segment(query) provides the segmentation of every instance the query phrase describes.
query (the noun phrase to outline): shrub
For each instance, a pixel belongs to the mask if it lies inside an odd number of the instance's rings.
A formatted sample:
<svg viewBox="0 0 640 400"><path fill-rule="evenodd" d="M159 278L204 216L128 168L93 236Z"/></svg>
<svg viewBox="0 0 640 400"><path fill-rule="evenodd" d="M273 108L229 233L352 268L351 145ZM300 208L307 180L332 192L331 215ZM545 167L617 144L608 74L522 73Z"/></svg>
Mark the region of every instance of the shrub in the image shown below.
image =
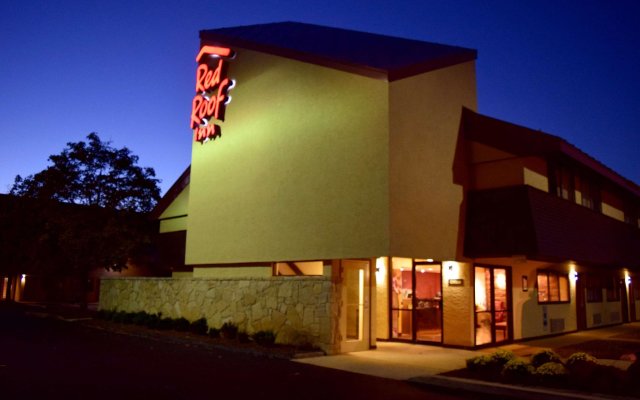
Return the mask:
<svg viewBox="0 0 640 400"><path fill-rule="evenodd" d="M262 346L269 347L274 345L275 343L276 336L273 331L269 330L262 330L254 333L253 336L253 340L258 344Z"/></svg>
<svg viewBox="0 0 640 400"><path fill-rule="evenodd" d="M586 363L592 364L597 362L596 358L587 353L581 352L577 352L570 355L565 364L568 369L570 370L576 367Z"/></svg>
<svg viewBox="0 0 640 400"><path fill-rule="evenodd" d="M534 370L534 375L538 380L541 384L550 385L554 386L559 384L563 382L566 377L568 373L566 369L560 362L548 362L541 365Z"/></svg>
<svg viewBox="0 0 640 400"><path fill-rule="evenodd" d="M505 365L508 362L515 359L516 357L514 353L508 350L500 349L491 354L490 356L493 361L494 362L501 367Z"/></svg>
<svg viewBox="0 0 640 400"><path fill-rule="evenodd" d="M208 335L213 338L219 338L220 336L220 329L218 328L210 328L208 332Z"/></svg>
<svg viewBox="0 0 640 400"><path fill-rule="evenodd" d="M207 334L208 330L208 324L206 318L203 317L195 321L191 322L189 329L192 332L198 334L203 335Z"/></svg>
<svg viewBox="0 0 640 400"><path fill-rule="evenodd" d="M146 323L145 325L149 328L154 329L158 329L158 326L161 319L161 313L157 313L159 314L149 314L147 317Z"/></svg>
<svg viewBox="0 0 640 400"><path fill-rule="evenodd" d="M142 311L137 312L132 314L131 322L137 325L146 325L149 316L150 315L143 311Z"/></svg>
<svg viewBox="0 0 640 400"><path fill-rule="evenodd" d="M490 355L481 355L466 360L466 367L471 371L478 371L485 370L488 368L492 368L496 364Z"/></svg>
<svg viewBox="0 0 640 400"><path fill-rule="evenodd" d="M228 321L223 324L220 330L220 333L223 338L228 339L235 339L237 336L238 330L238 326L232 322Z"/></svg>
<svg viewBox="0 0 640 400"><path fill-rule="evenodd" d="M115 322L124 323L128 323L132 322L133 314L122 311L118 311L114 313L112 320Z"/></svg>
<svg viewBox="0 0 640 400"><path fill-rule="evenodd" d="M530 380L535 370L533 366L527 361L523 359L517 358L513 358L505 363L502 369L501 374L504 379L509 382L524 383Z"/></svg>
<svg viewBox="0 0 640 400"><path fill-rule="evenodd" d="M248 333L244 331L238 331L237 333L237 337L240 342L243 343L247 343L250 341L250 337Z"/></svg>
<svg viewBox="0 0 640 400"><path fill-rule="evenodd" d="M173 322L173 329L179 331L188 331L191 325L189 321L185 318L183 317L179 317L181 318L174 319Z"/></svg>
<svg viewBox="0 0 640 400"><path fill-rule="evenodd" d="M547 363L561 363L561 360L558 354L551 350L547 349L534 353L531 357L531 363L536 369L543 365Z"/></svg>
<svg viewBox="0 0 640 400"><path fill-rule="evenodd" d="M174 320L172 318L168 318L164 317L166 318L159 318L155 327L156 329L163 330L168 330L173 328L174 324Z"/></svg>

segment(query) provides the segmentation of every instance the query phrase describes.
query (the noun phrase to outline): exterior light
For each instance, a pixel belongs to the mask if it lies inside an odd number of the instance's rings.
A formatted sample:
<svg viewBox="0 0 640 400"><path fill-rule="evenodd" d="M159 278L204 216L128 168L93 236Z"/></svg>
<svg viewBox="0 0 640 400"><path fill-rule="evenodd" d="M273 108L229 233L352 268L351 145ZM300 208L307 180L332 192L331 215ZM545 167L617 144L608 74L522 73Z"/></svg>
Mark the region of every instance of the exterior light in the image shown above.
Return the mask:
<svg viewBox="0 0 640 400"><path fill-rule="evenodd" d="M431 258L427 258L426 261L428 262L432 262L435 261Z"/></svg>
<svg viewBox="0 0 640 400"><path fill-rule="evenodd" d="M571 276L572 280L577 281L578 279L578 273L575 271L574 270L571 274Z"/></svg>

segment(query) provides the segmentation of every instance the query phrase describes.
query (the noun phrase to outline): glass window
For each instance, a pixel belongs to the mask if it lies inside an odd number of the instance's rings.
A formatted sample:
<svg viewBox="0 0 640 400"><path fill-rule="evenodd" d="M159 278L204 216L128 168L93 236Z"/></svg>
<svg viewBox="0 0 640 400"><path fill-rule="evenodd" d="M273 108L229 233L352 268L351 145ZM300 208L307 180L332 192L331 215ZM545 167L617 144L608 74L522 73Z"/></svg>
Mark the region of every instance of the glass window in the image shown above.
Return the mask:
<svg viewBox="0 0 640 400"><path fill-rule="evenodd" d="M545 274L538 273L537 279L538 293L538 301L541 302L547 302L549 301L549 297L548 295L549 291L548 286L549 288L548 281L548 276L549 275Z"/></svg>
<svg viewBox="0 0 640 400"><path fill-rule="evenodd" d="M570 301L569 288L569 282L568 277L564 275L560 275L559 278L560 302L568 302Z"/></svg>
<svg viewBox="0 0 640 400"><path fill-rule="evenodd" d="M323 275L323 261L307 261L303 262L297 261L295 262L279 262L275 263L273 271L275 276L300 276L319 275Z"/></svg>
<svg viewBox="0 0 640 400"><path fill-rule="evenodd" d="M619 278L615 277L611 277L606 280L607 285L606 288L606 296L608 302L613 302L620 301L620 289Z"/></svg>
<svg viewBox="0 0 640 400"><path fill-rule="evenodd" d="M559 273L554 271L538 271L537 278L538 302L541 303L561 303L570 301L568 275Z"/></svg>
<svg viewBox="0 0 640 400"><path fill-rule="evenodd" d="M586 280L586 298L587 302L591 303L598 302L603 302L603 297L602 293L603 291L603 284L602 280L599 276L591 275L587 275Z"/></svg>

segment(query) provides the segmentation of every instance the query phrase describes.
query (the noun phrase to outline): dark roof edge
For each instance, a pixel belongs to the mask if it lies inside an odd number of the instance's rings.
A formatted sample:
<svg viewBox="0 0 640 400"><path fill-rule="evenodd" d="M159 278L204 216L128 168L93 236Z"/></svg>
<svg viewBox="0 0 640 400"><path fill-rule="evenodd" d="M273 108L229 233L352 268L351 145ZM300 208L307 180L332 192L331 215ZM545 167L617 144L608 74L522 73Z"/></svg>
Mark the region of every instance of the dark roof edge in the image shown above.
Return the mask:
<svg viewBox="0 0 640 400"><path fill-rule="evenodd" d="M167 192L159 201L149 215L150 219L154 220L159 218L160 216L179 195L190 182L190 164L176 181L172 185Z"/></svg>
<svg viewBox="0 0 640 400"><path fill-rule="evenodd" d="M505 129L530 136L536 143L535 149L539 151L531 151L532 154L544 152L546 153L559 152L588 168L636 196L640 197L640 186L634 182L618 173L601 162L561 137L538 130L536 130L481 114L467 108L463 107L462 118L474 118L481 123L488 123L495 127L499 127Z"/></svg>
<svg viewBox="0 0 640 400"><path fill-rule="evenodd" d="M209 30L201 30L199 34L202 43L227 45L270 54L303 62L317 65L372 78L393 81L470 61L477 59L477 50L459 48L466 54L453 55L438 60L421 63L405 68L399 68L387 71L388 70L340 61L313 54L275 46L258 43L217 33L213 33Z"/></svg>

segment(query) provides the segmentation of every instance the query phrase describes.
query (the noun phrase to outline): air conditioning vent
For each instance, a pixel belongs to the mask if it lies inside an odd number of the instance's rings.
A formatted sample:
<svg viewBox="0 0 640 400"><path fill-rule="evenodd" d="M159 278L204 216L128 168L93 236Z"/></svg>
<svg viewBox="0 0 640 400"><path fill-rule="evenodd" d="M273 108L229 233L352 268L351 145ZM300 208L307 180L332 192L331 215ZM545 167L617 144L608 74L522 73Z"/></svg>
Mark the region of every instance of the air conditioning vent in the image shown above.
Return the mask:
<svg viewBox="0 0 640 400"><path fill-rule="evenodd" d="M594 314L593 315L593 325L601 325L602 323L602 314L598 313Z"/></svg>

